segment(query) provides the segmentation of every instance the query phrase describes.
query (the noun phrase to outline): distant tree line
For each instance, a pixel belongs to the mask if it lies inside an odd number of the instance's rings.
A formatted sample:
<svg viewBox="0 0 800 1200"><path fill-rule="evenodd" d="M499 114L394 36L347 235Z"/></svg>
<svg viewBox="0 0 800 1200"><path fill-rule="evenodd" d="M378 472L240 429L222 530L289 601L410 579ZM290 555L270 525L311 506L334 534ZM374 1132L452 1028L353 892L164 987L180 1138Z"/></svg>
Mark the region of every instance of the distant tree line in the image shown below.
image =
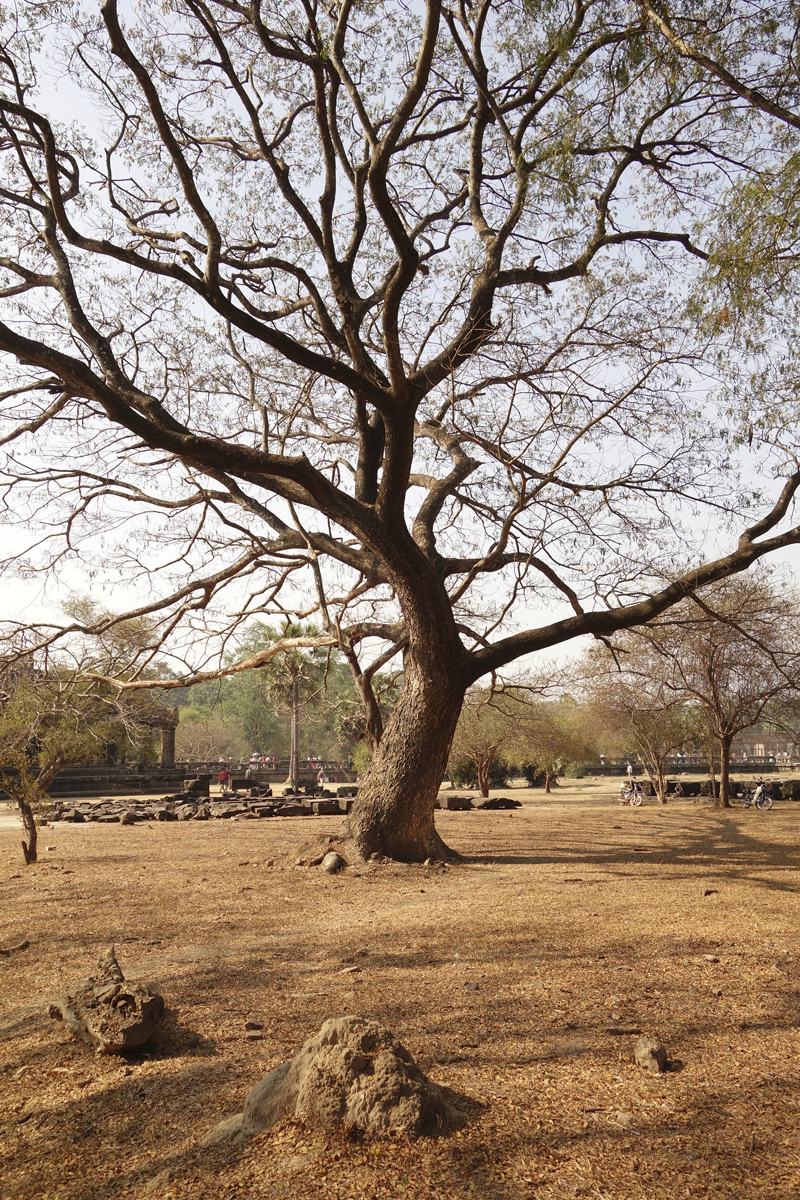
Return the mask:
<svg viewBox="0 0 800 1200"><path fill-rule="evenodd" d="M473 690L468 694L454 740L450 768L454 782L475 784L486 796L490 785L502 785L511 775L524 775L530 783L542 783L547 791L558 774L580 774L584 765L606 755L636 758L642 764L660 801L666 802L669 759L681 752L699 752L706 758L719 805L729 807L731 750L736 737L755 726L780 733L796 744L800 733L800 622L796 596L764 576L724 581L699 597L689 598L663 617L644 626L595 643L572 670L570 692L555 700L545 698L548 682Z"/></svg>

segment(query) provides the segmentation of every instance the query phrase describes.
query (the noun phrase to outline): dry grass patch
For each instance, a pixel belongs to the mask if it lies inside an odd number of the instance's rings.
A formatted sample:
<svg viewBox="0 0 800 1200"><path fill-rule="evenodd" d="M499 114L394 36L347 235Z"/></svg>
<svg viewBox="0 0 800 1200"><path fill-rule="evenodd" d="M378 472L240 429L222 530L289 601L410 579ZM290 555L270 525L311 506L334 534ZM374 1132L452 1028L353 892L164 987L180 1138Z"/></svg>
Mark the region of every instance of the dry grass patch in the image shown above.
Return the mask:
<svg viewBox="0 0 800 1200"><path fill-rule="evenodd" d="M328 878L319 869L295 868L293 849L309 837L306 819L43 828L39 866L21 866L16 829L0 830L3 946L29 937L30 949L0 959L2 1196L56 1200L302 1197L593 1197L795 1197L800 1187L800 866L797 853L800 806L778 803L770 814L735 810L726 816L688 802L630 811L609 803L610 785L587 782L551 797L517 791L526 807L511 813L442 813L437 821L445 839L466 857L455 869L371 865ZM239 1148L200 1150L199 1139L221 1118L240 1109L247 1091L267 1070L292 1055L325 1018L346 1011L374 1017L396 1032L427 1073L471 1116L468 1127L450 1137L392 1144L333 1136L288 1121ZM152 981L165 997L171 1015L158 1044L122 1059L97 1057L43 1015L48 998L94 968L100 951L112 942L126 975ZM676 1069L653 1078L630 1059L635 1036L608 1033L611 1026L636 1027L663 1040ZM247 1016L263 1023L263 1041L246 1039ZM335 832L338 819L313 818L315 830Z"/></svg>

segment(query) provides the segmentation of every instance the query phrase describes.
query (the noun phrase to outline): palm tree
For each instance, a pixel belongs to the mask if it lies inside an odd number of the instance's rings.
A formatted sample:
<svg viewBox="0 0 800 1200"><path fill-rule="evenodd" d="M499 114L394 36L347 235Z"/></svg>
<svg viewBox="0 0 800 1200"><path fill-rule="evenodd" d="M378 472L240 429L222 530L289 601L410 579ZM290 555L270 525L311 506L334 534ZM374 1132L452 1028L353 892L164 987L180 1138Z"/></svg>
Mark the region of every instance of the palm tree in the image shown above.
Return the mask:
<svg viewBox="0 0 800 1200"><path fill-rule="evenodd" d="M263 670L262 686L265 696L277 707L288 709L291 715L290 732L290 761L286 785L296 789L300 779L299 755L300 710L314 702L322 686L328 653L325 649L311 650L289 649L275 656ZM320 633L314 625L292 624L287 621L280 629L260 624L251 628L243 654L247 656L283 638L311 637Z"/></svg>

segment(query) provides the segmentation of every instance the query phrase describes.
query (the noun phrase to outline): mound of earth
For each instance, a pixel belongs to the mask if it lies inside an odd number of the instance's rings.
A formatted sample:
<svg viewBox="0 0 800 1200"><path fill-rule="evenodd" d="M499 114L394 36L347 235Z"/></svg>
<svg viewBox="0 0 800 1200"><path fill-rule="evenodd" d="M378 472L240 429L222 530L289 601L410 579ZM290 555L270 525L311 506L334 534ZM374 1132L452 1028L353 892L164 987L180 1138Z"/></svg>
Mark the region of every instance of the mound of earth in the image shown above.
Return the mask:
<svg viewBox="0 0 800 1200"><path fill-rule="evenodd" d="M464 1115L447 1102L441 1090L427 1079L410 1054L394 1035L379 1023L352 1015L326 1020L317 1034L308 1040L296 1056L272 1070L247 1095L244 1111L219 1123L204 1140L205 1145L239 1142L292 1114L320 1128L340 1125L384 1135L399 1134L414 1137L464 1123Z"/></svg>

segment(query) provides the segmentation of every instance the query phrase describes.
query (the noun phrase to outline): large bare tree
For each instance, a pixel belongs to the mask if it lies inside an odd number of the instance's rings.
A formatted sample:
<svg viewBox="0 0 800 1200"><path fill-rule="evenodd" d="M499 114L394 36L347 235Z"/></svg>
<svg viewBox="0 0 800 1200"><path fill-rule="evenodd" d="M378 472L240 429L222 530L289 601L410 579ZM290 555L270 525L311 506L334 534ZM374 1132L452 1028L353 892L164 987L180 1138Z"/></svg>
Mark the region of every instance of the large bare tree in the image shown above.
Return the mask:
<svg viewBox="0 0 800 1200"><path fill-rule="evenodd" d="M411 860L444 854L432 809L466 688L521 658L585 634L603 637L653 618L698 589L800 540L789 518L800 476L792 457L777 461L778 487L753 516L742 515L753 499L732 475L713 409L703 411L713 348L687 303L692 277L707 261L697 229L714 217L721 188L747 171L754 140L726 85L677 52L638 4L560 0L540 8L520 0L444 3L193 0L139 7L126 25L112 0L95 10L20 3L2 33L0 114L3 403L8 457L6 506L34 532L37 548L17 555L9 569L57 570L79 558L97 577L150 589L136 610L155 630L138 670L167 649L201 679L217 674L239 627L252 616L315 620L324 633L285 644L336 646L347 657L364 700L373 759L346 827L352 851ZM26 643L48 652L108 628L107 623L55 620ZM371 680L402 654L403 692L385 728ZM706 555L701 505L735 533L734 549ZM259 665L283 647L278 642L235 668Z"/></svg>

